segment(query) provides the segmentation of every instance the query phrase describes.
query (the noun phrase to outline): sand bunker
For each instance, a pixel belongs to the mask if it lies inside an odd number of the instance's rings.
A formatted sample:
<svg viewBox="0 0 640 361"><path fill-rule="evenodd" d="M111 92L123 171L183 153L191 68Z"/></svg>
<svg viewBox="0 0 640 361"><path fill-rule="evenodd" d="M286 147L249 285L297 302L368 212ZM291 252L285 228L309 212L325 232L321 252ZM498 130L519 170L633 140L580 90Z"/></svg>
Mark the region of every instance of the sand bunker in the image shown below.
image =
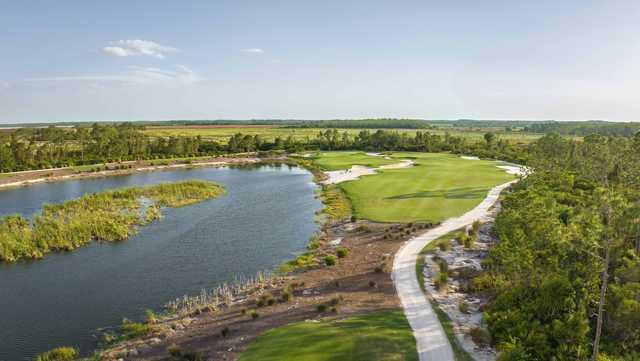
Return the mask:
<svg viewBox="0 0 640 361"><path fill-rule="evenodd" d="M414 162L410 160L402 160L401 162L393 164L385 165L378 168L374 168L357 165L352 166L350 169L346 170L332 171L328 171L324 173L327 175L327 179L321 182L323 184L335 184L347 181L355 180L362 176L376 174L376 170L381 169L397 169L404 168L412 166Z"/></svg>

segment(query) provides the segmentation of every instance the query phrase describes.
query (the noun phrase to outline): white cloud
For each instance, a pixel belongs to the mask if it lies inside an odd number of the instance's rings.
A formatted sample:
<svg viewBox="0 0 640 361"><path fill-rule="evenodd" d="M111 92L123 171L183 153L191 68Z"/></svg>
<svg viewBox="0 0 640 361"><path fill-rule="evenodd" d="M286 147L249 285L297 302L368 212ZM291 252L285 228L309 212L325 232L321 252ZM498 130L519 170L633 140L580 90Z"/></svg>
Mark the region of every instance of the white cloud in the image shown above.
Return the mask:
<svg viewBox="0 0 640 361"><path fill-rule="evenodd" d="M256 54L260 54L264 53L263 49L257 48L249 48L245 49L242 49L242 52Z"/></svg>
<svg viewBox="0 0 640 361"><path fill-rule="evenodd" d="M105 54L112 56L124 57L131 56L149 56L163 59L166 54L178 52L180 51L179 49L159 44L155 42L146 40L118 40L120 41L110 42L109 46L103 47L102 50Z"/></svg>
<svg viewBox="0 0 640 361"><path fill-rule="evenodd" d="M148 67L129 67L125 70L120 72L107 74L94 74L33 78L25 79L24 82L74 82L89 83L93 86L113 84L136 85L144 86L148 85L155 86L172 86L191 85L206 80L204 77L185 66L178 66L171 70Z"/></svg>

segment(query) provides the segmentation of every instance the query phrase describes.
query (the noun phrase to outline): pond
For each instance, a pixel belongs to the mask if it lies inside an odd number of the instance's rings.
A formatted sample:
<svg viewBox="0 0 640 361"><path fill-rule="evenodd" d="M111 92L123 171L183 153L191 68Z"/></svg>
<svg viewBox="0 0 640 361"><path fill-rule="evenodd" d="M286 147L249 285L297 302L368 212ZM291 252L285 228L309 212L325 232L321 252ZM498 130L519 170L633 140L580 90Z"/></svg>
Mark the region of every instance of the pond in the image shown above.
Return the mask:
<svg viewBox="0 0 640 361"><path fill-rule="evenodd" d="M301 168L284 166L261 166L246 168L203 168L137 173L131 175L48 183L0 191L0 215L20 213L27 216L39 211L44 203L57 203L89 193L121 187L194 179L211 180L223 185L228 195L187 207L163 210L163 219L141 229L127 241L116 243L95 243L72 252L48 254L43 260L0 265L0 361L31 360L36 354L61 345L79 347L85 355L96 346L95 330L102 327L119 325L123 317L140 320L146 308L157 309L166 302L186 294L197 294L204 288L210 288L241 276L250 277L263 270L272 270L298 252L304 250L309 238L318 228L313 216L321 207L320 201L314 197L315 186L309 173Z"/></svg>

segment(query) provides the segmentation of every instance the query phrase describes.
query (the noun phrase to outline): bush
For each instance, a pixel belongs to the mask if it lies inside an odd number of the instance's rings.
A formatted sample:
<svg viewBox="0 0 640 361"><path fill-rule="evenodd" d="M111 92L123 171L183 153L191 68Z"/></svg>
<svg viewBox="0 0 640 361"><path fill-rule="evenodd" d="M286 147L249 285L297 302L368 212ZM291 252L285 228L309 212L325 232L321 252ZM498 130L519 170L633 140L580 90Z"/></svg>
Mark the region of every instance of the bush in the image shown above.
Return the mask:
<svg viewBox="0 0 640 361"><path fill-rule="evenodd" d="M378 266L377 265L374 269L374 272L377 273L381 273L385 270L384 269L382 265Z"/></svg>
<svg viewBox="0 0 640 361"><path fill-rule="evenodd" d="M147 323L152 323L150 324L156 323L158 322L158 318L154 311L150 309L146 309L145 312L145 319Z"/></svg>
<svg viewBox="0 0 640 361"><path fill-rule="evenodd" d="M262 307L266 305L271 305L275 304L275 300L272 294L270 293L264 293L266 294L262 294L256 302L256 306L258 307Z"/></svg>
<svg viewBox="0 0 640 361"><path fill-rule="evenodd" d="M469 305L466 301L462 300L460 300L460 302L458 304L458 308L460 312L466 314L470 313L469 306Z"/></svg>
<svg viewBox="0 0 640 361"><path fill-rule="evenodd" d="M488 331L480 327L475 327L468 331L469 335L476 344L480 346L489 346L491 343L491 337Z"/></svg>
<svg viewBox="0 0 640 361"><path fill-rule="evenodd" d="M168 351L171 357L170 360L173 361L202 361L203 357L201 353L197 351L193 350L184 350L179 347L175 345L173 345L168 348Z"/></svg>
<svg viewBox="0 0 640 361"><path fill-rule="evenodd" d="M293 294L291 290L285 289L281 295L281 298L280 298L282 302L288 302L293 298Z"/></svg>
<svg viewBox="0 0 640 361"><path fill-rule="evenodd" d="M330 308L330 312L335 314L339 313L339 309L335 306L334 306Z"/></svg>
<svg viewBox="0 0 640 361"><path fill-rule="evenodd" d="M341 296L337 296L337 297L332 298L329 302L330 305L334 306L339 304L345 299Z"/></svg>
<svg viewBox="0 0 640 361"><path fill-rule="evenodd" d="M469 249L472 248L475 242L475 235L466 235L463 239L463 243L465 248Z"/></svg>
<svg viewBox="0 0 640 361"><path fill-rule="evenodd" d="M336 257L332 255L331 255L324 257L325 264L328 266L332 266L336 264Z"/></svg>
<svg viewBox="0 0 640 361"><path fill-rule="evenodd" d="M316 310L321 313L322 313L326 312L327 308L327 305L323 304L319 304L316 306Z"/></svg>
<svg viewBox="0 0 640 361"><path fill-rule="evenodd" d="M222 337L226 337L228 335L230 331L229 327L225 326L221 331L221 335Z"/></svg>
<svg viewBox="0 0 640 361"><path fill-rule="evenodd" d="M151 326L147 324L140 323L131 321L127 319L124 319L121 326L121 329L124 339L129 339L147 335L151 332Z"/></svg>
<svg viewBox="0 0 640 361"><path fill-rule="evenodd" d="M251 310L250 315L252 319L256 319L260 317L259 313L255 310Z"/></svg>
<svg viewBox="0 0 640 361"><path fill-rule="evenodd" d="M437 289L441 290L445 288L447 286L448 282L448 276L446 272L439 272L434 282L435 285Z"/></svg>
<svg viewBox="0 0 640 361"><path fill-rule="evenodd" d="M336 254L338 257L339 258L345 258L348 254L349 250L343 247L342 247L337 249Z"/></svg>
<svg viewBox="0 0 640 361"><path fill-rule="evenodd" d="M440 250L441 251L447 251L451 249L451 242L448 240L443 240L437 243Z"/></svg>
<svg viewBox="0 0 640 361"><path fill-rule="evenodd" d="M59 347L43 353L39 355L35 358L35 361L73 361L78 357L79 353L77 349L70 347Z"/></svg>
<svg viewBox="0 0 640 361"><path fill-rule="evenodd" d="M377 287L377 283L374 281L372 280L368 282L369 287L373 288Z"/></svg>

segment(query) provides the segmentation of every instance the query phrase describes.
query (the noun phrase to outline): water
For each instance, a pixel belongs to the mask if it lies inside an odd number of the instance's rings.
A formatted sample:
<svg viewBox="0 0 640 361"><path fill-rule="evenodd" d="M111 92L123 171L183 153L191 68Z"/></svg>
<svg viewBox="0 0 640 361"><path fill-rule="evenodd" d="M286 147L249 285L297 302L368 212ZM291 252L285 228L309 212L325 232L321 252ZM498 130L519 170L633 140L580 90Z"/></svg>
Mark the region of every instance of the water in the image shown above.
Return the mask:
<svg viewBox="0 0 640 361"><path fill-rule="evenodd" d="M0 191L0 215L19 213L29 215L40 210L43 202L56 203L88 193L119 187L192 179L212 180L224 185L228 192L226 196L184 208L163 210L164 218L142 229L127 241L116 243L95 243L68 253L48 254L43 260L0 265L0 361L31 360L34 355L60 345L77 346L86 354L95 347L94 330L101 327L118 325L124 317L139 319L145 308L157 308L168 301L185 294L198 294L202 288L210 288L241 275L252 276L261 270L272 269L304 248L317 226L314 222L314 213L322 206L314 196L315 186L309 173L299 168L269 166L250 169L206 168L143 173L133 175L49 183Z"/></svg>

